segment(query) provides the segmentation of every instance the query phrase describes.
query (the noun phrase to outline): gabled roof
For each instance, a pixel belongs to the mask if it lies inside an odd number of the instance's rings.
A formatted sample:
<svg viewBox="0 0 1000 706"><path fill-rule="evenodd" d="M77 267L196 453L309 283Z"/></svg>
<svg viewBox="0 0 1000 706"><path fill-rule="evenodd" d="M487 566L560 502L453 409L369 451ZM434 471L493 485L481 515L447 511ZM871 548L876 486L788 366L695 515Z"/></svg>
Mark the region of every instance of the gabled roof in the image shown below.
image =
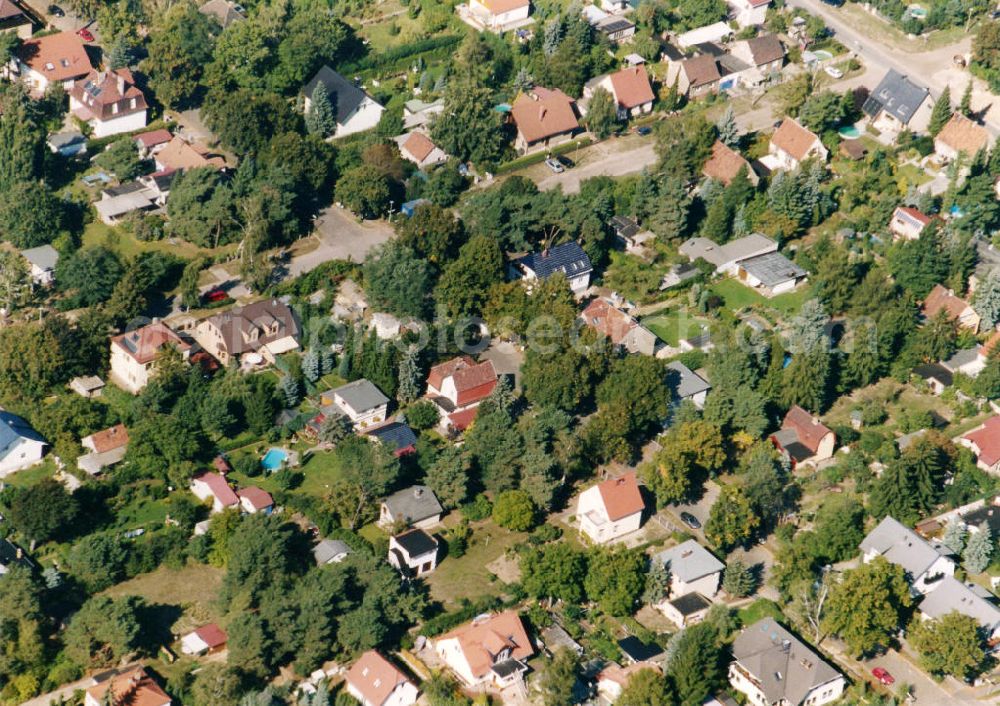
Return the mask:
<svg viewBox="0 0 1000 706"><path fill-rule="evenodd" d="M263 510L274 505L273 497L261 488L254 486L250 486L237 491L237 496L241 499L246 499L255 510Z"/></svg>
<svg viewBox="0 0 1000 706"><path fill-rule="evenodd" d="M748 175L751 174L749 162L739 153L717 139L712 148L712 154L705 163L702 170L703 175L721 182L728 186L737 175L741 169L746 169Z"/></svg>
<svg viewBox="0 0 1000 706"><path fill-rule="evenodd" d="M299 325L291 308L279 299L265 299L215 315L204 321L219 330L223 346L229 355L237 355L256 350L271 342L287 337L298 337ZM256 339L244 338L244 333L251 333L254 329L261 331L261 324L272 325L277 322L277 333L273 334L259 335Z"/></svg>
<svg viewBox="0 0 1000 706"><path fill-rule="evenodd" d="M592 272L593 268L590 259L579 244L575 240L550 247L540 253L530 253L519 259L518 263L534 272L539 279L544 279L557 272L564 273L568 279Z"/></svg>
<svg viewBox="0 0 1000 706"><path fill-rule="evenodd" d="M979 449L978 460L987 466L992 466L1000 462L1000 415L988 418L981 428L968 433L962 438L972 443Z"/></svg>
<svg viewBox="0 0 1000 706"><path fill-rule="evenodd" d="M219 647L227 642L227 635L216 623L209 623L194 630L193 633L204 643L211 649Z"/></svg>
<svg viewBox="0 0 1000 706"><path fill-rule="evenodd" d="M759 66L773 62L782 59L785 55L785 51L781 42L776 35L770 34L751 38L746 41L750 55L755 65Z"/></svg>
<svg viewBox="0 0 1000 706"><path fill-rule="evenodd" d="M498 655L505 650L510 650L510 659L522 660L532 656L534 651L523 624L516 612L510 610L479 620L475 620L451 631L436 639L437 641L456 638L474 677L481 678L489 673Z"/></svg>
<svg viewBox="0 0 1000 706"><path fill-rule="evenodd" d="M344 541L335 539L325 538L317 543L313 549L313 553L315 560L318 565L323 565L328 563L338 556L350 554L352 550Z"/></svg>
<svg viewBox="0 0 1000 706"><path fill-rule="evenodd" d="M237 10L237 5L229 0L209 0L198 8L200 13L215 17L219 22L223 30L232 24L246 19L246 15Z"/></svg>
<svg viewBox="0 0 1000 706"><path fill-rule="evenodd" d="M323 83L336 110L336 121L341 125L347 122L350 117L368 97L364 91L325 64L303 89L303 94L311 98L319 83Z"/></svg>
<svg viewBox="0 0 1000 706"><path fill-rule="evenodd" d="M59 258L59 254L57 250L50 245L46 244L38 247L28 249L21 251L21 255L31 264L43 270L50 270L55 268Z"/></svg>
<svg viewBox="0 0 1000 706"><path fill-rule="evenodd" d="M928 225L933 220L932 217L925 214L915 208L906 206L901 206L896 208L893 215L901 220L909 222L920 229Z"/></svg>
<svg viewBox="0 0 1000 706"><path fill-rule="evenodd" d="M17 52L19 59L34 71L44 76L47 80L60 82L87 75L93 68L83 42L75 33L67 31L25 40Z"/></svg>
<svg viewBox="0 0 1000 706"><path fill-rule="evenodd" d="M861 551L866 554L873 551L881 555L890 563L900 566L915 580L922 576L940 557L948 557L951 553L944 545L928 543L914 532L891 517L885 517L864 539L860 545Z"/></svg>
<svg viewBox="0 0 1000 706"><path fill-rule="evenodd" d="M804 127L792 118L785 118L779 127L771 137L771 144L777 147L799 161L805 159L809 149L820 139L817 135Z"/></svg>
<svg viewBox="0 0 1000 706"><path fill-rule="evenodd" d="M418 131L413 131L402 142L400 146L400 150L404 150L418 163L423 162L433 151L435 147L434 143L424 134Z"/></svg>
<svg viewBox="0 0 1000 706"><path fill-rule="evenodd" d="M687 584L706 576L720 572L725 569L725 564L695 540L691 539L654 555L653 562L667 566L671 574Z"/></svg>
<svg viewBox="0 0 1000 706"><path fill-rule="evenodd" d="M435 494L427 485L415 485L408 488L403 489L387 497L383 502L395 520L403 519L409 523L414 524L441 514L443 509Z"/></svg>
<svg viewBox="0 0 1000 706"><path fill-rule="evenodd" d="M646 71L644 66L635 66L625 68L609 76L614 95L619 105L624 108L631 109L652 102L655 97Z"/></svg>
<svg viewBox="0 0 1000 706"><path fill-rule="evenodd" d="M158 129L134 135L134 140L146 149L162 144L169 143L173 138L172 134L167 129Z"/></svg>
<svg viewBox="0 0 1000 706"><path fill-rule="evenodd" d="M771 251L777 250L777 242L759 233L752 233L748 235L729 242L721 246L707 238L697 236L689 239L680 246L679 252L687 257L692 261L701 258L713 265L719 267Z"/></svg>
<svg viewBox="0 0 1000 706"><path fill-rule="evenodd" d="M771 618L765 618L744 629L732 644L733 658L758 680L760 688L769 704L784 703L797 706L802 703L810 691L839 677L840 673L826 662L812 649Z"/></svg>
<svg viewBox="0 0 1000 706"><path fill-rule="evenodd" d="M1000 626L1000 607L981 595L970 586L950 576L944 576L930 593L921 601L919 608L922 613L931 618L939 618L953 611L973 618L984 628L991 632Z"/></svg>
<svg viewBox="0 0 1000 706"><path fill-rule="evenodd" d="M127 430L123 423L114 426L86 437L84 441L88 440L95 453L102 453L128 445L129 439Z"/></svg>
<svg viewBox="0 0 1000 706"><path fill-rule="evenodd" d="M718 82L721 78L716 59L709 54L702 54L686 59L680 62L681 68L684 72L691 87L697 87Z"/></svg>
<svg viewBox="0 0 1000 706"><path fill-rule="evenodd" d="M794 430L799 442L815 455L824 436L834 433L816 418L798 405L793 405L787 412L782 424L782 429Z"/></svg>
<svg viewBox="0 0 1000 706"><path fill-rule="evenodd" d="M169 706L171 699L149 675L141 665L121 670L113 670L97 677L104 676L98 683L87 689L87 695L97 703L102 703L109 689L118 697L117 703L121 706Z"/></svg>
<svg viewBox="0 0 1000 706"><path fill-rule="evenodd" d="M414 447L417 442L417 438L412 428L405 423L396 421L367 430L366 435L373 438L386 445L393 451L397 451Z"/></svg>
<svg viewBox="0 0 1000 706"><path fill-rule="evenodd" d="M574 101L559 89L550 89L535 87L530 93L518 95L511 108L511 115L523 139L529 144L578 129L579 125L574 108Z"/></svg>
<svg viewBox="0 0 1000 706"><path fill-rule="evenodd" d="M0 0L0 20L10 20L14 18L23 18L25 22L30 22L25 15L19 6L10 0Z"/></svg>
<svg viewBox="0 0 1000 706"><path fill-rule="evenodd" d="M220 504L226 507L239 504L239 498L229 485L224 476L214 472L205 472L193 477L192 481L205 483L215 498L219 500Z"/></svg>
<svg viewBox="0 0 1000 706"><path fill-rule="evenodd" d="M479 0L480 4L487 8L493 15L497 15L505 13L528 6L531 0Z"/></svg>
<svg viewBox="0 0 1000 706"><path fill-rule="evenodd" d="M154 360L165 345L174 345L183 351L189 349L190 345L181 339L177 334L164 324L159 321L136 330L127 332L111 338L112 345L118 347L140 364L146 364Z"/></svg>
<svg viewBox="0 0 1000 706"><path fill-rule="evenodd" d="M610 478L596 485L609 520L613 522L644 510L645 505L639 490L635 472L629 472L616 478Z"/></svg>
<svg viewBox="0 0 1000 706"><path fill-rule="evenodd" d="M987 130L960 113L955 112L935 138L935 141L939 141L957 152L963 152L970 157L974 155L981 149L988 149L993 140Z"/></svg>
<svg viewBox="0 0 1000 706"><path fill-rule="evenodd" d="M631 331L640 326L638 322L627 313L619 309L602 296L591 302L583 311L581 315L585 324L593 328L611 341L614 345L619 345Z"/></svg>
<svg viewBox="0 0 1000 706"><path fill-rule="evenodd" d="M672 372L667 374L667 383L676 399L683 400L711 389L711 384L679 361L672 361L665 366Z"/></svg>
<svg viewBox="0 0 1000 706"><path fill-rule="evenodd" d="M128 68L107 72L93 71L84 78L75 82L70 92L72 97L83 106L77 109L82 120L107 120L134 113L145 111L147 106L144 94L136 85L134 77Z"/></svg>
<svg viewBox="0 0 1000 706"><path fill-rule="evenodd" d="M203 167L212 167L218 169L225 167L225 162L223 158L218 156L212 156L208 149L200 145L196 145L188 142L179 136L175 136L155 155L156 163L166 168L181 170Z"/></svg>
<svg viewBox="0 0 1000 706"><path fill-rule="evenodd" d="M862 107L864 113L872 117L883 111L887 112L905 125L909 123L921 105L929 96L929 90L913 82L908 77L891 68L882 80L870 94Z"/></svg>
<svg viewBox="0 0 1000 706"><path fill-rule="evenodd" d="M928 318L934 318L939 312L945 311L950 320L958 319L970 307L967 302L942 285L938 284L932 289L923 302L922 313Z"/></svg>
<svg viewBox="0 0 1000 706"><path fill-rule="evenodd" d="M380 654L372 649L361 655L348 672L346 676L347 683L363 696L366 702L375 706L382 706L397 687L409 682L406 676L397 668Z"/></svg>
<svg viewBox="0 0 1000 706"><path fill-rule="evenodd" d="M332 393L340 397L353 410L357 412L364 412L387 404L389 400L375 384L363 378L344 385L333 390Z"/></svg>

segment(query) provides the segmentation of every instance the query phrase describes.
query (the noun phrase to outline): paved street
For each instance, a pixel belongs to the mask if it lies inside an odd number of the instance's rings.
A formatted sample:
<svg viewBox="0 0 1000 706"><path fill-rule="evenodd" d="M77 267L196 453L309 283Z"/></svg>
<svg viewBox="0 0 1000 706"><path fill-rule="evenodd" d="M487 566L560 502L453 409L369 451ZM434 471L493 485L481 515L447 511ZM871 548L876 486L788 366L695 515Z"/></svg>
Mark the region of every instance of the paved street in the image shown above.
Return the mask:
<svg viewBox="0 0 1000 706"><path fill-rule="evenodd" d="M335 259L345 260L353 262L362 262L370 250L389 239L393 233L392 225L380 220L359 222L349 211L333 205L321 212L316 222L314 237L319 239L319 247L302 255L293 257L288 268L288 275L294 277L310 271L324 262Z"/></svg>

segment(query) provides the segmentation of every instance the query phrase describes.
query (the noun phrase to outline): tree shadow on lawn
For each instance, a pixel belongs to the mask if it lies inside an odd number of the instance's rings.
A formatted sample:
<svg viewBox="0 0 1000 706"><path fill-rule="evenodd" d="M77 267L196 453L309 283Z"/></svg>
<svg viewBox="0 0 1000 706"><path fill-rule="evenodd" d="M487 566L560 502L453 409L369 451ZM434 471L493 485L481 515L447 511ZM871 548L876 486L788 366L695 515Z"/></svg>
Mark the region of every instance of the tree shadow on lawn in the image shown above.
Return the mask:
<svg viewBox="0 0 1000 706"><path fill-rule="evenodd" d="M168 604L157 604L146 603L140 610L138 616L139 623L142 627L142 644L150 653L155 654L161 646L171 644L174 640L174 634L171 627L180 619L184 611L180 606Z"/></svg>

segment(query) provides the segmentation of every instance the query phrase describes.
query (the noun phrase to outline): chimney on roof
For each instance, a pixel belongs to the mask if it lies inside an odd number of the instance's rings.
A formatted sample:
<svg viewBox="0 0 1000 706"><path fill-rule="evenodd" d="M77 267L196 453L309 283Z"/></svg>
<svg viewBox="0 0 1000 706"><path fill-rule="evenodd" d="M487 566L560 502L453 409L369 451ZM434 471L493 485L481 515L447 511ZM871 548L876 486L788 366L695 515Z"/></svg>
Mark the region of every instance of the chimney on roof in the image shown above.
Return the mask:
<svg viewBox="0 0 1000 706"><path fill-rule="evenodd" d="M414 489L414 498L418 498L422 497L423 493L423 489L419 487L418 487Z"/></svg>
<svg viewBox="0 0 1000 706"><path fill-rule="evenodd" d="M539 109L539 121L540 121L544 120L546 113L546 109L543 105Z"/></svg>
<svg viewBox="0 0 1000 706"><path fill-rule="evenodd" d="M23 559L23 551L21 547L17 547L15 553L15 558L19 561Z"/></svg>
<svg viewBox="0 0 1000 706"><path fill-rule="evenodd" d="M117 84L118 91L120 95L124 96L125 90L125 79L121 71L116 72Z"/></svg>

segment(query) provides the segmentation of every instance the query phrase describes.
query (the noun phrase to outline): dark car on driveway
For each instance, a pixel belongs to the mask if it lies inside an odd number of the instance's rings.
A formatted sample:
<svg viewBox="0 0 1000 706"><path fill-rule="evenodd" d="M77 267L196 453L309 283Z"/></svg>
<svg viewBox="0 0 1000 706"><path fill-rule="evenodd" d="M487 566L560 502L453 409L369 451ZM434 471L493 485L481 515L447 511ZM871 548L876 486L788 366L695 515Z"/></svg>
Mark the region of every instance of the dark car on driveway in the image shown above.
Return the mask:
<svg viewBox="0 0 1000 706"><path fill-rule="evenodd" d="M696 517L691 514L687 512L683 512L679 514L682 522L690 528L696 530L701 528L701 523Z"/></svg>
<svg viewBox="0 0 1000 706"><path fill-rule="evenodd" d="M48 6L48 13L53 16L61 18L65 16L65 11L58 5L53 4Z"/></svg>

